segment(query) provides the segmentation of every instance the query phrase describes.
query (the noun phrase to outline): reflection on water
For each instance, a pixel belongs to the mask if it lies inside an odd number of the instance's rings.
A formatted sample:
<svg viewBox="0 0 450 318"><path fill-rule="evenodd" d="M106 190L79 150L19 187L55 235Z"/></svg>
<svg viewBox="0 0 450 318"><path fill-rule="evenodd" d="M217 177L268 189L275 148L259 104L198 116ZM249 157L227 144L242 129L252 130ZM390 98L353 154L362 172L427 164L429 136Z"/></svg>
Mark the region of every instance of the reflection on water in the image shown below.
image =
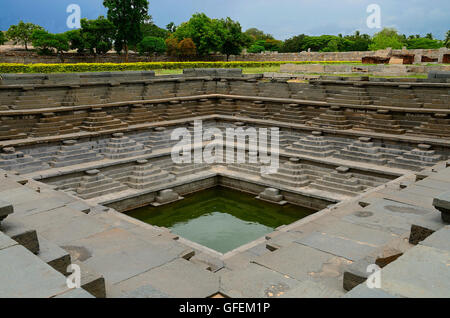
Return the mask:
<svg viewBox="0 0 450 318"><path fill-rule="evenodd" d="M256 199L251 195L221 187L215 187L186 197L184 200L160 207L145 207L129 212L128 215L150 224L168 228L174 233L184 238L220 252L225 253L259 238L271 232L279 226L290 224L315 212L309 209L288 204L283 206L268 203Z"/></svg>

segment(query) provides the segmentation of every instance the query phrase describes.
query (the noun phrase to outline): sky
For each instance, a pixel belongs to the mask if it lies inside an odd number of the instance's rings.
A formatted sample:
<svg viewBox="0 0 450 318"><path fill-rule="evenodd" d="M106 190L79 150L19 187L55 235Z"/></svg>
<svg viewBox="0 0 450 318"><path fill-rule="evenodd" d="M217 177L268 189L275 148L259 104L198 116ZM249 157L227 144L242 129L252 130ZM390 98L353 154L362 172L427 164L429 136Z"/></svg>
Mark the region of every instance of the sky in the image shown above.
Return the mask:
<svg viewBox="0 0 450 318"><path fill-rule="evenodd" d="M204 12L212 18L222 18L229 17L240 22L244 30L255 27L273 35L278 39L283 40L299 34L317 35L326 34L350 34L357 30L366 33L372 34L380 30L376 28L368 28L366 21L369 15L366 8L371 4L378 4L381 10L381 27L394 27L402 33L424 35L431 32L436 38L443 39L450 28L450 0L445 0L150 0L149 11L155 23L162 27L173 21L177 24L188 20L193 13ZM63 32L69 30L65 21L69 15L66 11L69 4L76 4L80 6L82 18L94 19L101 15L106 15L106 11L102 4L103 0L0 0L0 30L5 30L12 24L16 24L21 20L41 25L51 32Z"/></svg>

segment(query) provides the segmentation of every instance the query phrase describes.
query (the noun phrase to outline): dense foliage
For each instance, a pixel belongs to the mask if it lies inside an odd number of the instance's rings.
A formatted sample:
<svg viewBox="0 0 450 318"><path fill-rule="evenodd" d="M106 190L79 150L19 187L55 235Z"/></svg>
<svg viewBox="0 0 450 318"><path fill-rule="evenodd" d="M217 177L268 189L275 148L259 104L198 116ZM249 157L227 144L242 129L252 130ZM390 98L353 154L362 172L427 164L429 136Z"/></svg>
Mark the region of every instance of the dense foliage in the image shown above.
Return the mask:
<svg viewBox="0 0 450 318"><path fill-rule="evenodd" d="M149 5L148 0L104 0L103 4L108 10L107 16L109 21L111 21L115 27L114 38L114 47L117 52L125 51L126 59L127 59L130 46L136 46L143 38L141 26L144 22L150 19L148 12L148 7Z"/></svg>
<svg viewBox="0 0 450 318"><path fill-rule="evenodd" d="M2 45L6 43L7 41L7 39L5 35L1 30L0 32L0 45Z"/></svg>
<svg viewBox="0 0 450 318"><path fill-rule="evenodd" d="M6 40L0 33L0 46L8 39L21 44L27 49L33 34L38 31L33 41L40 53L49 54L56 51L61 54L69 49L76 50L80 53L104 54L114 48L119 54L125 50L127 62L129 49L147 55L166 53L168 56L185 60L216 54L226 55L228 60L230 55L240 55L244 49L249 53L258 53L270 51L285 52L300 52L304 51L321 52L340 52L378 50L387 48L400 49L404 47L411 49L437 49L445 46L450 47L450 30L443 41L435 39L431 33L424 36L416 35L406 36L391 28L385 28L372 36L357 31L351 35L329 35L311 36L303 34L294 36L284 41L277 40L270 34L256 28L251 28L243 32L240 23L229 18L221 19L213 19L202 13L196 13L187 21L178 26L171 22L164 28L156 26L148 12L148 0L102 0L108 12L107 18L101 16L94 20L81 19L81 29L68 31L63 35L52 35L39 26L21 21L18 25L11 26L6 34Z"/></svg>
<svg viewBox="0 0 450 318"><path fill-rule="evenodd" d="M9 40L12 40L14 44L19 44L24 46L27 51L28 49L28 45L31 41L31 37L32 37L34 31L38 30L42 30L44 29L40 26L30 23L25 23L21 21L16 25L11 25L7 31L6 36Z"/></svg>
<svg viewBox="0 0 450 318"><path fill-rule="evenodd" d="M64 34L53 34L48 32L44 30L37 30L32 33L31 39L33 46L39 50L43 54L47 54L55 51L61 54L65 51L69 51L68 37Z"/></svg>
<svg viewBox="0 0 450 318"><path fill-rule="evenodd" d="M279 66L283 64L347 64L360 65L360 62L347 62L343 61L335 62L320 62L316 61L292 62L287 61L283 62L278 61L276 62L156 62L134 63L88 63L66 64L26 64L0 63L0 73L60 73L83 72L118 71L135 71L148 70L171 69L198 68L259 68L273 66Z"/></svg>
<svg viewBox="0 0 450 318"><path fill-rule="evenodd" d="M150 55L157 54L161 54L165 52L167 48L164 39L158 37L150 36L146 36L138 45L138 49L139 53L143 55L145 54Z"/></svg>

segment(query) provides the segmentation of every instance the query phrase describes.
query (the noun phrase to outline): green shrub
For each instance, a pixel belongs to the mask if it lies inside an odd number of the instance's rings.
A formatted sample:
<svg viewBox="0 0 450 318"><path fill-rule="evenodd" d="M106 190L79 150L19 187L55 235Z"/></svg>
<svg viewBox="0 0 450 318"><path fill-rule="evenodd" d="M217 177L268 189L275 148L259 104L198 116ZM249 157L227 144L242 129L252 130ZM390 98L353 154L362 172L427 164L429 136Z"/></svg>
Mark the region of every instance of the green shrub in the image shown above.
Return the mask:
<svg viewBox="0 0 450 318"><path fill-rule="evenodd" d="M279 66L283 64L353 64L357 65L362 63L358 62L339 61L317 62L311 61L293 62L238 62L155 62L133 63L88 63L66 64L24 64L0 63L0 73L61 73L84 72L124 71L139 71L150 70L173 69L198 68L257 68L273 66Z"/></svg>
<svg viewBox="0 0 450 318"><path fill-rule="evenodd" d="M146 54L151 55L156 53L157 54L161 54L165 52L167 48L165 42L163 38L151 36L146 36L138 45L138 49L139 53L143 55Z"/></svg>
<svg viewBox="0 0 450 318"><path fill-rule="evenodd" d="M57 53L61 53L65 51L68 51L70 47L68 37L64 34L53 34L48 32L44 30L35 30L31 38L33 46L38 49L40 53L45 54L50 54L54 49Z"/></svg>

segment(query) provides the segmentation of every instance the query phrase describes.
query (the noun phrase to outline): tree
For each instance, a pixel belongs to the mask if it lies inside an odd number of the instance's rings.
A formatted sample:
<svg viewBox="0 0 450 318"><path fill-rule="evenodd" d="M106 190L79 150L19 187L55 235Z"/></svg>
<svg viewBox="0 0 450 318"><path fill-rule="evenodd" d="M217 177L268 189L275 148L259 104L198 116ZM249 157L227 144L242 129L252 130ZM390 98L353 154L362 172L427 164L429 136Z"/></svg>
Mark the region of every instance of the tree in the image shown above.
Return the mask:
<svg viewBox="0 0 450 318"><path fill-rule="evenodd" d="M274 38L272 35L264 33L264 32L256 28L251 28L243 32L252 38L254 42L261 40L274 40Z"/></svg>
<svg viewBox="0 0 450 318"><path fill-rule="evenodd" d="M300 34L302 35L298 35L286 40L283 44L281 51L286 53L291 52L298 52L307 51L307 47L305 50L306 38L308 37L304 34Z"/></svg>
<svg viewBox="0 0 450 318"><path fill-rule="evenodd" d="M0 45L2 45L7 42L7 39L3 32L4 31L0 31Z"/></svg>
<svg viewBox="0 0 450 318"><path fill-rule="evenodd" d="M248 53L260 53L264 51L265 51L265 50L264 46L256 44L254 44L248 49Z"/></svg>
<svg viewBox="0 0 450 318"><path fill-rule="evenodd" d="M450 48L450 29L448 32L447 30L446 36L445 43L444 43L447 48Z"/></svg>
<svg viewBox="0 0 450 318"><path fill-rule="evenodd" d="M202 56L205 56L211 53L218 52L222 45L222 40L220 35L217 31L217 20L213 20L208 17L203 13L195 13L188 22L182 23L177 29L174 35L180 41L184 39L190 38L195 44L198 54Z"/></svg>
<svg viewBox="0 0 450 318"><path fill-rule="evenodd" d="M170 23L166 25L166 30L171 34L175 33L177 28L177 27L174 22L170 22Z"/></svg>
<svg viewBox="0 0 450 318"><path fill-rule="evenodd" d="M81 33L81 29L76 29L65 32L65 34L69 43L70 49L74 50L75 48L78 52L79 53L83 53L86 47L84 39L82 37Z"/></svg>
<svg viewBox="0 0 450 318"><path fill-rule="evenodd" d="M407 40L407 48L410 49L438 49L444 46L444 42L442 41L431 39L427 37L423 38L416 39L418 38L416 38Z"/></svg>
<svg viewBox="0 0 450 318"><path fill-rule="evenodd" d="M150 55L157 54L161 54L165 52L167 48L167 47L163 38L148 36L143 39L137 46L140 54L146 54Z"/></svg>
<svg viewBox="0 0 450 318"><path fill-rule="evenodd" d="M373 43L368 48L373 51L383 49L389 48L396 49L401 49L405 43L403 38L398 34L397 30L390 28L384 28L383 30L375 34L372 39Z"/></svg>
<svg viewBox="0 0 450 318"><path fill-rule="evenodd" d="M39 52L43 54L50 54L54 50L61 55L70 48L68 39L65 34L53 34L48 32L44 30L35 30L31 36L31 40L34 47L39 49Z"/></svg>
<svg viewBox="0 0 450 318"><path fill-rule="evenodd" d="M154 37L161 38L165 39L169 37L170 34L169 31L159 27L152 22L148 22L141 24L141 30L143 37L143 38L148 37Z"/></svg>
<svg viewBox="0 0 450 318"><path fill-rule="evenodd" d="M188 59L192 57L197 55L197 49L195 44L193 40L189 38L186 38L179 42L177 52L178 50L178 54L183 60Z"/></svg>
<svg viewBox="0 0 450 318"><path fill-rule="evenodd" d="M169 37L169 38L165 40L165 42L167 50L166 52L168 56L173 57L177 57L178 55L178 49L179 41L174 37Z"/></svg>
<svg viewBox="0 0 450 318"><path fill-rule="evenodd" d="M40 26L30 23L25 23L21 21L16 25L11 25L8 30L6 34L7 38L13 41L15 45L18 44L24 45L25 49L28 50L28 45L31 41L31 38L34 31L38 30L42 30L44 29Z"/></svg>
<svg viewBox="0 0 450 318"><path fill-rule="evenodd" d="M114 44L116 51L120 52L124 49L125 53L125 60L128 61L128 56L129 46L136 45L142 40L143 37L141 29L141 24L150 19L148 12L148 0L104 0L103 5L108 9L107 18L112 22L115 27Z"/></svg>
<svg viewBox="0 0 450 318"><path fill-rule="evenodd" d="M242 34L242 29L240 23L234 21L228 17L229 18L218 20L217 23L217 28L218 32L221 36L222 43L220 48L220 52L226 55L228 61L230 55L237 55L241 54L244 44Z"/></svg>
<svg viewBox="0 0 450 318"><path fill-rule="evenodd" d="M114 26L112 22L100 15L96 20L81 19L81 29L80 34L85 48L89 50L91 54L106 54L112 47L112 43L114 35Z"/></svg>

